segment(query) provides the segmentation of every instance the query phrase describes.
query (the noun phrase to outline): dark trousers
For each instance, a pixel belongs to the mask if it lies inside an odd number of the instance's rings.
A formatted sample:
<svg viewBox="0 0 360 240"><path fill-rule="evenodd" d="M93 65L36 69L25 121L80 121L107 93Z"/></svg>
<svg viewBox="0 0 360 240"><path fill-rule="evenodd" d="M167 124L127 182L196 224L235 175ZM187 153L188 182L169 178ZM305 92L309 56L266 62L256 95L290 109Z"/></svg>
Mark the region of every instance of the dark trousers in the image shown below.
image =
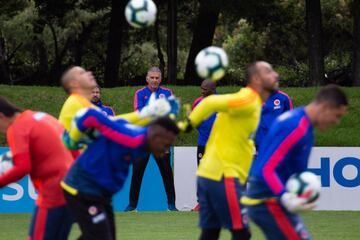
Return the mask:
<svg viewBox="0 0 360 240"><path fill-rule="evenodd" d="M149 160L150 154L147 154L145 157L138 160L133 163L133 173L131 181L130 193L129 200L129 205L135 208L137 207L141 185L144 173ZM168 204L175 204L175 196L174 181L170 158L170 151L164 157L158 158L154 158L160 171L167 196Z"/></svg>
<svg viewBox="0 0 360 240"><path fill-rule="evenodd" d="M64 195L68 206L73 215L81 230L82 235L77 239L82 240L116 240L114 215L113 210L111 197L105 198L100 197L86 194L80 192L79 191L77 195L73 195L65 191L64 190Z"/></svg>
<svg viewBox="0 0 360 240"><path fill-rule="evenodd" d="M202 146L198 145L197 148L197 164L199 167L200 161L202 158L205 152L205 146Z"/></svg>

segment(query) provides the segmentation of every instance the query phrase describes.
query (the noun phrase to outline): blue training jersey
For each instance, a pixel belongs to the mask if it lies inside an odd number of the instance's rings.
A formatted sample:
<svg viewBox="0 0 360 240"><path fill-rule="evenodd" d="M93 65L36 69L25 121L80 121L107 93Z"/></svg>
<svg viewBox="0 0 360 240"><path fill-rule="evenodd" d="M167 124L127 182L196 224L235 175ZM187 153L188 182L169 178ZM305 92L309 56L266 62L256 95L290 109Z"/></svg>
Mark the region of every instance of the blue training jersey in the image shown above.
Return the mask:
<svg viewBox="0 0 360 240"><path fill-rule="evenodd" d="M210 135L213 124L216 118L217 113L213 113L210 117L203 121L197 128L197 129L199 133L198 142L198 146L205 146L207 142ZM201 96L194 101L192 105L192 109L194 109L204 98L205 97Z"/></svg>
<svg viewBox="0 0 360 240"><path fill-rule="evenodd" d="M255 144L257 148L258 149L265 137L269 130L271 125L275 119L283 113L289 110L293 109L292 101L291 100L289 96L285 93L281 91L277 91L272 94L271 94L267 100L263 105L262 109L260 122L256 133Z"/></svg>
<svg viewBox="0 0 360 240"><path fill-rule="evenodd" d="M134 111L138 110L140 111L143 107L147 105L152 92L147 86L136 91L134 97ZM167 88L162 87L158 87L158 88L155 93L156 93L156 99L166 97L166 98L169 97L173 94L171 90Z"/></svg>
<svg viewBox="0 0 360 240"><path fill-rule="evenodd" d="M78 129L83 132L87 129L96 128L101 134L92 143L88 145L85 151L77 158L65 177L64 182L71 187L76 189L81 192L101 196L110 196L121 189L128 175L129 166L134 160L142 157L145 153L144 148L146 140L147 128L135 126L128 123L124 119L115 120L111 120L95 109L89 109L86 114L79 118L76 122Z"/></svg>
<svg viewBox="0 0 360 240"><path fill-rule="evenodd" d="M268 134L260 147L258 156L254 161L250 173L247 196L251 198L265 198L279 196L285 191L285 183L292 174L302 172L307 170L308 160L314 140L313 127L308 116L303 108L298 108L283 114L275 120Z"/></svg>
<svg viewBox="0 0 360 240"><path fill-rule="evenodd" d="M109 106L103 105L102 101L99 100L98 102L91 102L95 105L100 108L103 113L107 116L113 116L115 115L113 109Z"/></svg>

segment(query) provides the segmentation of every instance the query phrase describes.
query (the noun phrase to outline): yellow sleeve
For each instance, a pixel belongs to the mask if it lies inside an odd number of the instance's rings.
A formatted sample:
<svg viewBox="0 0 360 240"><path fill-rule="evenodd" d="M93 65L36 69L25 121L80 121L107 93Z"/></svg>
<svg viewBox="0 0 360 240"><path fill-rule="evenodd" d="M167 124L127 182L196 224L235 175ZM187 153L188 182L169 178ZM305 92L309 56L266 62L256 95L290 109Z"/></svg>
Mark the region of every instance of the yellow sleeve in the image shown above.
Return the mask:
<svg viewBox="0 0 360 240"><path fill-rule="evenodd" d="M228 103L231 98L231 97L230 93L226 95L212 95L205 98L196 106L189 116L190 121L193 126L197 126L203 121L207 119L212 113L217 112L227 112L228 110Z"/></svg>
<svg viewBox="0 0 360 240"><path fill-rule="evenodd" d="M135 111L133 112L127 113L114 116L115 119L123 119L129 122L130 123L140 126L144 126L148 125L151 121L150 118L146 118L142 119L140 118L139 111Z"/></svg>

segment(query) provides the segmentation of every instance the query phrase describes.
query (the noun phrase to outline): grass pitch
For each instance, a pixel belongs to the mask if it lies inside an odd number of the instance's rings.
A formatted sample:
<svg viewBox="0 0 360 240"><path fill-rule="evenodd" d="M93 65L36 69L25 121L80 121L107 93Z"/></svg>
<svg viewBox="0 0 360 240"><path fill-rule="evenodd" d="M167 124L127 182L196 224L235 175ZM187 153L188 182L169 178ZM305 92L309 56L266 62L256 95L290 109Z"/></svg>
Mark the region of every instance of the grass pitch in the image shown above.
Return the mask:
<svg viewBox="0 0 360 240"><path fill-rule="evenodd" d="M153 240L151 239L164 240L172 239L181 240L198 239L200 231L197 227L198 214L193 212L135 212L133 213L116 213L116 219L117 239L130 240ZM360 221L360 212L342 211L315 211L303 214L305 223L312 235L313 239L320 240L351 240L360 239L360 232L358 228ZM30 214L2 214L0 218L0 239L5 240L9 240L26 239L28 228L30 221ZM259 240L264 239L263 235L253 223L252 226L253 240ZM68 239L77 239L80 233L78 228L75 224ZM230 239L230 234L224 230L221 234L221 240Z"/></svg>

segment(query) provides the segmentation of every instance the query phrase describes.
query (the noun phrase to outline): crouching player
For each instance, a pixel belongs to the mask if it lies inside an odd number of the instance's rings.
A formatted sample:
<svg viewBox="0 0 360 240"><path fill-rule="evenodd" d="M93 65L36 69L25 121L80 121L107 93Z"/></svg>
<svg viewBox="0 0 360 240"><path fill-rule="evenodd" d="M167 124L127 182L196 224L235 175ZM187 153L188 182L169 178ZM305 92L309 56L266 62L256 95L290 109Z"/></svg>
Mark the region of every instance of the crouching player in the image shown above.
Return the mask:
<svg viewBox="0 0 360 240"><path fill-rule="evenodd" d="M313 129L315 127L323 131L327 129L332 125L339 124L342 116L346 113L348 103L347 98L343 91L335 85L329 85L321 89L313 101L308 105L283 114L276 119L271 127L269 132L260 148L258 158L254 160L250 173L248 184L248 188L246 196L242 198L242 203L248 206L248 212L251 219L261 228L267 239L272 240L295 239L310 239L310 236L301 219L297 213L305 210L309 210L315 207L315 203L307 203L305 199L299 197L292 193L286 191L284 185L292 174L302 172L307 169L309 155L314 142Z"/></svg>
<svg viewBox="0 0 360 240"><path fill-rule="evenodd" d="M126 120L121 119L115 120L111 120L95 109L85 109L81 111L68 135L64 139L66 145L73 148L81 138L83 133L90 129L96 129L100 134L77 159L70 169L62 184L67 202L74 216L80 227L82 234L82 239L116 239L114 217L112 206L112 196L122 188L128 174L130 164L136 159L148 152L152 153L157 157L163 155L174 141L179 131L175 122L167 117L163 117L156 120L146 127L141 127L129 124Z"/></svg>
<svg viewBox="0 0 360 240"><path fill-rule="evenodd" d="M71 154L62 143L60 137L63 131L63 127L54 117L42 112L34 112L30 110L23 111L2 97L0 97L0 132L6 134L10 150L12 153L14 166L2 175L0 177L0 187L3 187L11 183L19 180L26 175L29 174L36 190L38 195L30 229L28 239L33 240L51 239L56 240L66 240L72 224L72 218L66 206L60 183L67 171L72 161Z"/></svg>

